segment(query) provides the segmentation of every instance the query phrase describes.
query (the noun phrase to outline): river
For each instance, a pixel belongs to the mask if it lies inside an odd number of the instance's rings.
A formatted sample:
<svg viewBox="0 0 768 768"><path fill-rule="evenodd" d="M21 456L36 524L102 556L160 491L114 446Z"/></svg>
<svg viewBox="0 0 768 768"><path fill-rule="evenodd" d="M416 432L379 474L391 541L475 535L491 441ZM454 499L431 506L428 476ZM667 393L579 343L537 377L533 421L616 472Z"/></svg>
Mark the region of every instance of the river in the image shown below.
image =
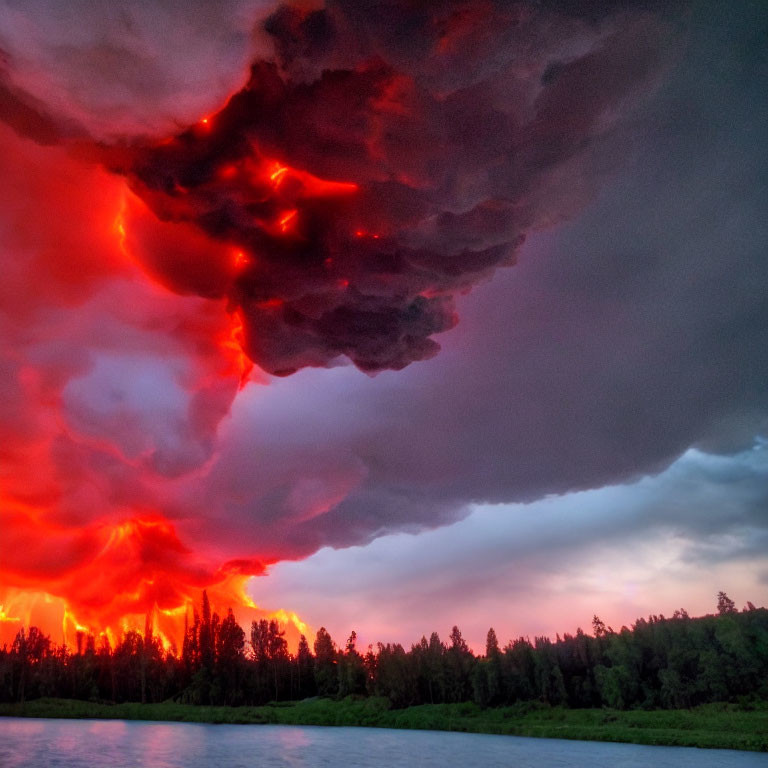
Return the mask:
<svg viewBox="0 0 768 768"><path fill-rule="evenodd" d="M707 750L473 734L364 728L195 724L155 722L0 718L0 767L5 768L276 768L366 768L474 766L485 768L649 768L768 768L768 755L724 750Z"/></svg>

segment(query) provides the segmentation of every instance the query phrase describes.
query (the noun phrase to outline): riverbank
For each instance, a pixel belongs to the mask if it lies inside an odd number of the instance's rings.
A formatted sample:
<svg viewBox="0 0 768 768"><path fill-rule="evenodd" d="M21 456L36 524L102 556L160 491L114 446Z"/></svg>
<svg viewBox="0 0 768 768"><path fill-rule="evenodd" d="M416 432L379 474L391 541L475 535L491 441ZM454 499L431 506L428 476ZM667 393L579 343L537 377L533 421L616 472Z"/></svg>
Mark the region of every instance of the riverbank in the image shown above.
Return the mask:
<svg viewBox="0 0 768 768"><path fill-rule="evenodd" d="M170 702L158 704L109 704L57 699L39 699L23 704L0 704L0 716L115 719L244 724L267 724L380 727L402 729L439 730L657 745L768 751L768 708L764 704L750 711L727 704L711 704L688 710L623 711L606 709L573 710L529 704L483 710L471 703L416 706L400 710L389 709L385 699L339 700L318 699L253 707L214 707L183 705Z"/></svg>

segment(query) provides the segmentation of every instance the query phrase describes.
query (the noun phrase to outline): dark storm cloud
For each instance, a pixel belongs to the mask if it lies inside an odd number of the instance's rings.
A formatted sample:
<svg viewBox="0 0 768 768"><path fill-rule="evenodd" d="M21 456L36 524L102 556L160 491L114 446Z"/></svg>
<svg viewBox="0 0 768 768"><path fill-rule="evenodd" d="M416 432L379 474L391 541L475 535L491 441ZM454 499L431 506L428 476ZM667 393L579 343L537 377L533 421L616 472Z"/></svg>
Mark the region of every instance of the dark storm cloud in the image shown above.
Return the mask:
<svg viewBox="0 0 768 768"><path fill-rule="evenodd" d="M254 582L253 591L271 600L293 604L308 618L333 616L328 628L334 636L344 636L351 626L365 628L363 643L369 638L415 641L423 632L446 631L457 619L457 595L461 595L460 621L463 634L475 647L482 648L489 622L504 639L524 634L539 635L588 625L595 610L615 628L649 612L670 614L682 605L695 615L713 610L717 591L724 589L742 606L747 599L761 606L767 596L760 582L768 530L768 450L758 444L754 449L730 456L712 456L691 449L662 474L638 482L539 500L528 505L479 506L457 524L415 536L387 535L367 546L338 551L322 550L305 561L276 565L269 580ZM345 594L342 608L331 611L339 593ZM706 519L709 531L703 536L701 520Z"/></svg>
<svg viewBox="0 0 768 768"><path fill-rule="evenodd" d="M674 27L635 7L587 21L530 3L515 5L444 0L421 7L408 2L369 3L333 2L321 9L282 5L263 25L273 40L278 59L255 62L247 85L220 110L167 143L106 151L108 164L127 175L134 190L162 221L192 223L212 238L242 251L242 272L227 286L212 272L207 285L191 284L188 268L177 260L146 256L159 279L176 291L226 296L243 313L246 353L267 372L283 376L307 366L328 366L344 355L366 372L396 369L433 356L439 348L433 336L456 325L454 296L513 262L527 232L571 214L585 203L598 181L592 162L598 146L636 99L647 92L670 58Z"/></svg>
<svg viewBox="0 0 768 768"><path fill-rule="evenodd" d="M464 513L471 502L509 502L625 481L662 470L691 446L725 452L741 449L765 428L768 415L768 263L765 258L768 154L761 138L767 115L762 86L768 71L760 39L766 28L766 9L754 7L751 19L699 5L691 22L690 48L675 75L626 129L612 134L608 149L625 155L626 173L609 183L598 201L576 222L528 241L518 265L462 300L460 329L443 337L443 352L431 362L361 384L350 371L303 373L234 414L233 434L241 418L260 448L233 469L228 452L210 475L211 499L251 484L247 516L225 501L226 508L271 547L280 541L302 555L324 543L344 547L384 532L440 524ZM353 490L315 516L281 526L270 521L280 516L281 502L260 497L259 485L280 475L286 489L321 453ZM689 530L716 536L722 522L689 509ZM757 521L766 513L762 502L751 508Z"/></svg>

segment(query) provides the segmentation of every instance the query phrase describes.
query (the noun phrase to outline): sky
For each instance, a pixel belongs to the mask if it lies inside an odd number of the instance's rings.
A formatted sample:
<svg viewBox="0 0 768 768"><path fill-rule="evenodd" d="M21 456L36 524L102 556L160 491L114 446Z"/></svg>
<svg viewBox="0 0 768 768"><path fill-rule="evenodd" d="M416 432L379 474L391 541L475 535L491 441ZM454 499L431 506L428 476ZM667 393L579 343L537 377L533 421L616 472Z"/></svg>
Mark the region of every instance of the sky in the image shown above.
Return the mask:
<svg viewBox="0 0 768 768"><path fill-rule="evenodd" d="M458 624L471 646L481 651L489 625L502 639L589 630L594 613L616 629L650 613L713 612L718 591L763 606L768 595L768 223L763 211L768 194L767 9L762 2L496 2L379 0L278 3L232 0L214 14L206 2L4 2L0 3L0 538L0 642L24 624L39 623L58 640L79 628L98 633L143 626L145 613L174 642L190 604L207 588L220 612L232 603L240 620L276 614L295 635L325 626L340 645L354 628L362 643L410 642Z"/></svg>

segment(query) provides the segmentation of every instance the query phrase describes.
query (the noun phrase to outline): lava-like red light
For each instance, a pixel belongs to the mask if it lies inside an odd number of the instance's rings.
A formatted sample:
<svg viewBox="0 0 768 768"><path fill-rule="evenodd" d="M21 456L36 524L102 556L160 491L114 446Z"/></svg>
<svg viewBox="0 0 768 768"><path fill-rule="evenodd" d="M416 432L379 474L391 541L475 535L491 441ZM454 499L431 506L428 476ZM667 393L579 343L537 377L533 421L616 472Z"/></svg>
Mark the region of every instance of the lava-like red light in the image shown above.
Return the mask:
<svg viewBox="0 0 768 768"><path fill-rule="evenodd" d="M296 219L298 211L295 209L290 211L289 211L282 216L279 221L279 224L281 232L286 233L289 229L295 227Z"/></svg>

